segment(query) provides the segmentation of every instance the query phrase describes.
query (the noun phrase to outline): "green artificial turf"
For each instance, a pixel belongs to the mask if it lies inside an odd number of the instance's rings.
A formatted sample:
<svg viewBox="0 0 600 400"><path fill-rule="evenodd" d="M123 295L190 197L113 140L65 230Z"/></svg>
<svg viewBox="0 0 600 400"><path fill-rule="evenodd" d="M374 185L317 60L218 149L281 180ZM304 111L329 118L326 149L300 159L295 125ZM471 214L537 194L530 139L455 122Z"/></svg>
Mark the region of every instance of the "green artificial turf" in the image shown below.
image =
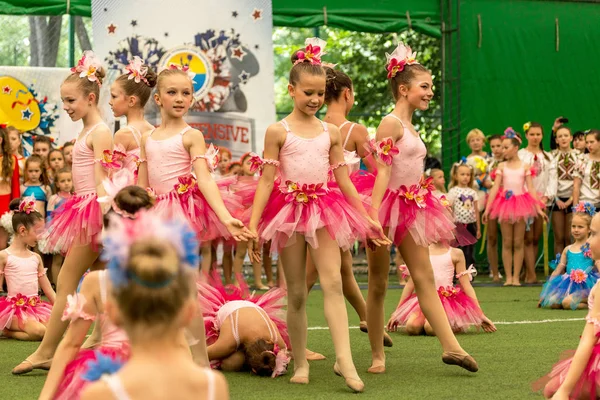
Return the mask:
<svg viewBox="0 0 600 400"><path fill-rule="evenodd" d="M530 383L548 372L563 350L576 348L584 324L581 320L535 324L497 324L498 331L492 334L474 333L458 335L461 345L477 359L481 370L474 375L457 367L443 365L441 361L441 347L434 337L410 337L393 332L394 347L386 348L387 362L387 373L383 375L370 375L365 372L370 364L370 352L367 335L354 328L350 330L353 355L358 370L366 386L365 392L359 396L366 399L541 399L542 395L531 392ZM308 340L309 348L327 355L327 360L311 363L311 383L307 386L288 384L290 374L276 379L255 377L247 373L226 373L232 399L252 400L281 399L340 399L353 396L345 386L343 380L333 374L334 350L327 329L309 330ZM475 288L484 312L495 322L532 321L555 319L584 318L586 311L541 310L536 308L540 287L486 287ZM35 349L37 344L0 339L0 399L36 399L47 373L40 371L17 377L10 374L12 368ZM310 327L326 327L322 303L322 293L316 289L309 295L308 318ZM398 288L388 291L386 302L386 317L394 310L401 292ZM350 326L356 327L359 321L353 310L349 307Z"/></svg>

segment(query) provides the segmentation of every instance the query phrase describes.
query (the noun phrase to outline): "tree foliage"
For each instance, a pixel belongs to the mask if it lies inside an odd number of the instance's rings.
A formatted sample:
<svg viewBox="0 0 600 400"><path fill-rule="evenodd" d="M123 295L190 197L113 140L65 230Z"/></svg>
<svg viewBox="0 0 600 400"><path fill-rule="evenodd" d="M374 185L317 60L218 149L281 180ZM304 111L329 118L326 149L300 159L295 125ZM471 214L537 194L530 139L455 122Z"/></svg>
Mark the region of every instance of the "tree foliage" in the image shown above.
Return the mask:
<svg viewBox="0 0 600 400"><path fill-rule="evenodd" d="M396 34L377 34L354 32L325 27L318 29L275 28L273 36L275 60L276 109L280 118L289 113L293 107L291 99L287 93L288 73L291 66L290 57L294 51L302 47L306 37L318 36L327 41L326 54L323 58L326 62L337 64L337 68L347 73L353 81L356 101L349 118L362 123L374 131L383 116L393 109L394 103L386 80L385 53L391 53L399 40L408 43L417 54L418 60L432 71L434 88L441 89L441 70L440 41L413 31ZM440 104L441 94L438 89L429 107L425 112L417 112L413 122L427 145L430 154L439 155L441 147L441 113Z"/></svg>

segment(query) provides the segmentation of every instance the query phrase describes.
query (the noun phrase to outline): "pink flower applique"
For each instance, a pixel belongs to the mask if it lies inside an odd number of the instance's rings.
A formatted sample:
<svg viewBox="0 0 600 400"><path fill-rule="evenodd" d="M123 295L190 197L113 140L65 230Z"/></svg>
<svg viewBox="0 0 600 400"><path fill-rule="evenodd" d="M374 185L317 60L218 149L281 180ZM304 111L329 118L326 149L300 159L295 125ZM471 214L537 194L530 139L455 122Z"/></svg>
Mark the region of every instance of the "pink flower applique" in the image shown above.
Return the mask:
<svg viewBox="0 0 600 400"><path fill-rule="evenodd" d="M185 177L179 177L179 183L174 186L177 194L185 201L190 196L195 185L195 180L190 176Z"/></svg>
<svg viewBox="0 0 600 400"><path fill-rule="evenodd" d="M395 146L393 141L391 137L384 138L380 141L375 143L374 148L377 156L381 161L387 165L392 165L393 157L399 153L399 149Z"/></svg>
<svg viewBox="0 0 600 400"><path fill-rule="evenodd" d="M574 269L576 270L571 271L570 276L571 281L575 283L582 283L586 281L588 275L583 270L579 269Z"/></svg>

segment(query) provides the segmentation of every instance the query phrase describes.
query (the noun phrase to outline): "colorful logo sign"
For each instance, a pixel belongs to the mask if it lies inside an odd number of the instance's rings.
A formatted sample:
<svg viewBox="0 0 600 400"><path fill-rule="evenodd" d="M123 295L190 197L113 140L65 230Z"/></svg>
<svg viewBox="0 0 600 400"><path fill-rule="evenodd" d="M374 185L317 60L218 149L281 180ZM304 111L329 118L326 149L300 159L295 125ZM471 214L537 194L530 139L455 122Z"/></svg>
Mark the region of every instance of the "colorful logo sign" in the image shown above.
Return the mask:
<svg viewBox="0 0 600 400"><path fill-rule="evenodd" d="M14 78L9 76L2 76L0 79L0 123L5 123L13 126L21 132L33 130L40 125L41 114L39 104L35 97L30 91L25 84Z"/></svg>
<svg viewBox="0 0 600 400"><path fill-rule="evenodd" d="M206 96L213 84L214 76L212 63L202 50L194 46L180 46L167 51L163 56L159 64L161 67L165 68L172 64L179 65L183 67L187 66L191 72L196 73L193 79L194 91L194 99L199 100Z"/></svg>

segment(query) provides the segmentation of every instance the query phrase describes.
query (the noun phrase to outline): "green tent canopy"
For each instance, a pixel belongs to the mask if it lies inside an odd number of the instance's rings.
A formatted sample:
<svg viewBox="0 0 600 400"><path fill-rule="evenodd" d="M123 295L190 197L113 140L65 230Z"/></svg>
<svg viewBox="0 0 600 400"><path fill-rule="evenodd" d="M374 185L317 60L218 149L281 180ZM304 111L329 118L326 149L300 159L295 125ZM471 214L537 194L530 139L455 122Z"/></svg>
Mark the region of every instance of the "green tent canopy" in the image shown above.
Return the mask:
<svg viewBox="0 0 600 400"><path fill-rule="evenodd" d="M367 4L362 0L305 0L301 2L285 0L273 0L273 22L275 26L308 27L316 27L326 25L353 31L375 32L379 33L388 32L399 32L410 27L423 33L437 37L440 36L440 23L439 0L407 0L400 2L393 0L381 0ZM61 15L66 14L91 17L91 0L0 0L0 14L11 15Z"/></svg>

